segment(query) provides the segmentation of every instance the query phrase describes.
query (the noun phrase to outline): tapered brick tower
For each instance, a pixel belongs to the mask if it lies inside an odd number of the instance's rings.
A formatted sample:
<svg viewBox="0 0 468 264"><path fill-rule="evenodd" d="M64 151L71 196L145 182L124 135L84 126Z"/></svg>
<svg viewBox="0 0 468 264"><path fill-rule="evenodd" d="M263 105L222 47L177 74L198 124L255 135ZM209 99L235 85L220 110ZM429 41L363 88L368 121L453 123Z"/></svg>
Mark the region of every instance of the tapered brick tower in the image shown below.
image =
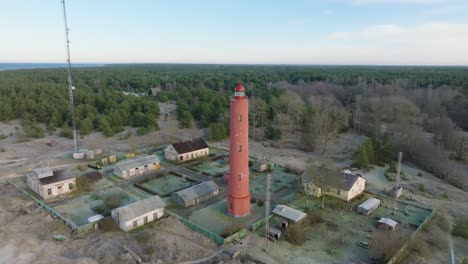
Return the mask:
<svg viewBox="0 0 468 264"><path fill-rule="evenodd" d="M248 129L248 99L245 95L245 89L240 82L235 89L234 97L231 98L230 109L230 141L229 172L228 189L227 210L229 214L235 217L242 217L250 214L249 172Z"/></svg>

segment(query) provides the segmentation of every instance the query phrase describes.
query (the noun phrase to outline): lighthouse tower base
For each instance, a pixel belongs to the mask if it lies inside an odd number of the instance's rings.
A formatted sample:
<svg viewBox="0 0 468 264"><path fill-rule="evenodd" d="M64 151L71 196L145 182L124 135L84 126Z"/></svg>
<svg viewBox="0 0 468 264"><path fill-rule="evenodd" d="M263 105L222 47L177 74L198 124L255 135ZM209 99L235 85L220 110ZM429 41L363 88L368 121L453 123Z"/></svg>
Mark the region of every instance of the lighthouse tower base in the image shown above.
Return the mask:
<svg viewBox="0 0 468 264"><path fill-rule="evenodd" d="M242 198L237 198L229 196L228 195L227 204L228 214L233 216L234 217L244 217L249 215L250 213L250 195L247 196Z"/></svg>

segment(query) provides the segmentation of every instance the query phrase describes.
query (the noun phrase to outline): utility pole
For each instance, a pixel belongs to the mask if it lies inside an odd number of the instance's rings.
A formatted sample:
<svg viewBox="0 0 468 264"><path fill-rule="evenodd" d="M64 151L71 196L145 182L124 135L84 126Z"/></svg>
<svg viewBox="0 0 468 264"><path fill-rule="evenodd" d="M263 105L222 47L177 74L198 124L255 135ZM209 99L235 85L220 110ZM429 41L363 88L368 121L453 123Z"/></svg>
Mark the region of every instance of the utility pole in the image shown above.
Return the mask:
<svg viewBox="0 0 468 264"><path fill-rule="evenodd" d="M70 57L69 34L69 28L68 28L66 12L65 0L62 0L63 15L65 28L66 47L67 55L67 60L68 68L67 66L68 74L68 84L70 101L72 117L73 141L74 139L74 151L77 153L78 149L77 130L76 125L74 102L73 93L74 87L72 81L71 61Z"/></svg>
<svg viewBox="0 0 468 264"><path fill-rule="evenodd" d="M265 209L265 251L268 251L269 249L269 227L270 207L270 198L271 180L271 176L268 172L266 179L266 190Z"/></svg>

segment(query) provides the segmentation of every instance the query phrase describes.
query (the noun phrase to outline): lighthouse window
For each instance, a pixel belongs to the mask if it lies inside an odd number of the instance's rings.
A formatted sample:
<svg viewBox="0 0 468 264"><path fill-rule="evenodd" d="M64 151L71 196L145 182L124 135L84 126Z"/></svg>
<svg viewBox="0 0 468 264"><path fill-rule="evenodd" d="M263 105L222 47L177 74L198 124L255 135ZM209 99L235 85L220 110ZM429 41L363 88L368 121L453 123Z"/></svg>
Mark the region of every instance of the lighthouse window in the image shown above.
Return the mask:
<svg viewBox="0 0 468 264"><path fill-rule="evenodd" d="M239 144L238 147L238 152L242 152L242 145Z"/></svg>
<svg viewBox="0 0 468 264"><path fill-rule="evenodd" d="M242 179L242 174L239 174L239 181L243 180Z"/></svg>
<svg viewBox="0 0 468 264"><path fill-rule="evenodd" d="M242 121L242 114L240 114L238 118L239 118L239 121Z"/></svg>

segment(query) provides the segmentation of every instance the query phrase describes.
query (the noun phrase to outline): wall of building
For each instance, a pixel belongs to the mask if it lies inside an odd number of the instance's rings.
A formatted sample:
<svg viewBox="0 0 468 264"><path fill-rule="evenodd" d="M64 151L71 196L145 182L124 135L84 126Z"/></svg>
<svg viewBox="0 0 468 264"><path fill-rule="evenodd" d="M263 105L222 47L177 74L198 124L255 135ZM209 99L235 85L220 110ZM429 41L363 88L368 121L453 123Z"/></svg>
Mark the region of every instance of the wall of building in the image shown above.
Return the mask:
<svg viewBox="0 0 468 264"><path fill-rule="evenodd" d="M112 217L118 224L121 230L126 231L128 231L143 225L145 224L145 217L147 217L147 223L151 222L162 217L164 214L164 208L160 208L155 210L154 210L140 216L131 220L124 222L120 221L120 219L116 211L112 211ZM136 221L136 227L134 227L134 221ZM155 216L156 213L156 218Z"/></svg>
<svg viewBox="0 0 468 264"><path fill-rule="evenodd" d="M122 178L127 178L139 175L152 171L159 169L159 163L155 163L153 164L147 164L146 166L142 166L135 168L134 168L127 170L121 170L120 167L116 166L114 168L114 175L115 175Z"/></svg>
<svg viewBox="0 0 468 264"><path fill-rule="evenodd" d="M366 181L362 178L359 178L355 183L348 193L347 200L348 201L352 200L354 198L362 193L365 189L365 185Z"/></svg>
<svg viewBox="0 0 468 264"><path fill-rule="evenodd" d="M186 161L198 158L198 157L205 156L209 154L209 148L202 149L195 151L182 154L178 154L173 148L174 147L169 146L169 147L165 149L165 157L167 160L174 161Z"/></svg>
<svg viewBox="0 0 468 264"><path fill-rule="evenodd" d="M183 207L188 207L192 206L209 199L219 194L219 190L217 190L215 191L202 196L198 197L194 199L185 201L185 200L180 197L179 195L175 194L173 196L173 201L180 205L185 206Z"/></svg>
<svg viewBox="0 0 468 264"><path fill-rule="evenodd" d="M45 200L57 197L57 196L69 193L76 189L76 179L72 178L62 181L42 186L39 181L33 177L28 177L27 183L28 187ZM72 188L70 190L70 183Z"/></svg>
<svg viewBox="0 0 468 264"><path fill-rule="evenodd" d="M365 189L365 181L363 178L359 178L355 183L351 189L349 191L341 190L334 188L329 187L327 188L320 188L315 185L312 183L308 183L304 185L304 189L305 187L307 192L308 190L309 195L313 195L315 197L321 197L322 194L338 198L346 201L350 201L351 200L362 193Z"/></svg>

